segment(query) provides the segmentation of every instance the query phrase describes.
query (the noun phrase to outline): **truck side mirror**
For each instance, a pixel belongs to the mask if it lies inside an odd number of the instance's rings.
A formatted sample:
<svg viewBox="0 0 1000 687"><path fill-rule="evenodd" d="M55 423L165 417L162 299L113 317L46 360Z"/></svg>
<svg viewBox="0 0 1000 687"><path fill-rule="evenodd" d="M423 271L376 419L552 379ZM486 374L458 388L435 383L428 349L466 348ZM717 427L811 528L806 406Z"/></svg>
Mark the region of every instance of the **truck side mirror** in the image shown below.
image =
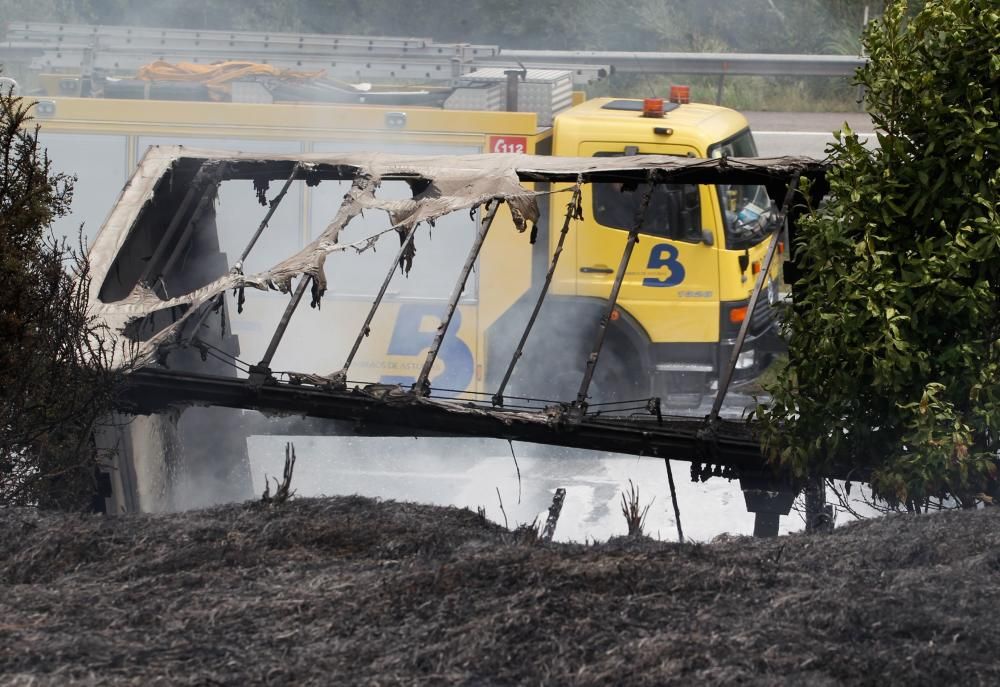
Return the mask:
<svg viewBox="0 0 1000 687"><path fill-rule="evenodd" d="M708 246L714 246L714 236L710 230L704 229L701 232L701 242Z"/></svg>

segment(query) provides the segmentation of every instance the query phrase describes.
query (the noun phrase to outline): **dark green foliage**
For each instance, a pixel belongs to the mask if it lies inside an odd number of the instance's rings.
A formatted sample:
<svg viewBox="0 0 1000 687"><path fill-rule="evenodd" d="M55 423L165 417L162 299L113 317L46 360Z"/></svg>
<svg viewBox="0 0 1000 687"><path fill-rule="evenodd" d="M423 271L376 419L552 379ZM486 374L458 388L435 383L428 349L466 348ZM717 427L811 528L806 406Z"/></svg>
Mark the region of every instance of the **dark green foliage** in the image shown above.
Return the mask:
<svg viewBox="0 0 1000 687"><path fill-rule="evenodd" d="M805 275L795 286L796 304L787 321L791 363L773 385L774 406L760 409L769 449L776 460L805 475L835 461L871 471L876 492L893 502L911 502L948 492L968 504L973 495L986 489L995 472L1000 424L1000 116L1000 5L994 0L930 0L909 20L904 3L895 4L864 36L871 62L856 77L867 90L867 108L879 130L879 150L867 150L848 129L832 147L831 190L827 204L803 220L796 252Z"/></svg>
<svg viewBox="0 0 1000 687"><path fill-rule="evenodd" d="M0 95L0 505L34 505L71 508L87 507L93 493L93 478L98 456L91 439L96 420L108 412L119 375L110 371L111 350L106 333L87 313L88 282L86 261L47 234L53 219L67 213L72 194L72 179L52 172L46 153L38 146L37 131L30 128L30 108L26 102L4 91ZM74 276L66 268L75 268Z"/></svg>

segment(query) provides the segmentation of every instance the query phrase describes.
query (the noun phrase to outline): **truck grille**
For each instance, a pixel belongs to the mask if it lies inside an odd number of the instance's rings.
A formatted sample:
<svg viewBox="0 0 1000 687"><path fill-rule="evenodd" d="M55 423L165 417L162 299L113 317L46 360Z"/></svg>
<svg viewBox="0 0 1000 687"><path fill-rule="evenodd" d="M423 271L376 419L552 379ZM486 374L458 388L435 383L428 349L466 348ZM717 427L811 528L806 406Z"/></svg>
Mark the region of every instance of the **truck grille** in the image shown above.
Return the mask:
<svg viewBox="0 0 1000 687"><path fill-rule="evenodd" d="M767 288L759 296L754 308L750 316L750 322L749 333L755 336L760 334L767 330L774 323L777 318L777 308L772 306L768 297Z"/></svg>

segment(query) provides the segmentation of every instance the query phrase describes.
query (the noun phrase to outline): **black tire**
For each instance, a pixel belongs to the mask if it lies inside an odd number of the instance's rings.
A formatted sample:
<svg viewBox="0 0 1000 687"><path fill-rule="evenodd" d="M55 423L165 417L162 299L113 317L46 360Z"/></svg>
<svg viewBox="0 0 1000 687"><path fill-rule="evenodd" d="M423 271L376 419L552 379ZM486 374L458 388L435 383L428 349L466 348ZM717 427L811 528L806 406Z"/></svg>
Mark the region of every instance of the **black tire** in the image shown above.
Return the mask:
<svg viewBox="0 0 1000 687"><path fill-rule="evenodd" d="M526 354L515 370L506 397L511 399L512 406L523 402L518 397L532 399L532 405L540 407L545 402L571 403L576 401L585 372L590 350L584 348L580 340L562 347L552 345L533 351L533 356ZM596 368L588 389L587 403L600 408L600 404L644 400L648 395L647 372L641 369L640 358L622 336L610 332L601 350ZM589 346L591 338L585 340Z"/></svg>
<svg viewBox="0 0 1000 687"><path fill-rule="evenodd" d="M632 347L620 337L609 337L601 352L588 394L588 402L592 408L613 412L643 404L648 397L648 371L643 369L640 359ZM601 404L613 404L605 406Z"/></svg>

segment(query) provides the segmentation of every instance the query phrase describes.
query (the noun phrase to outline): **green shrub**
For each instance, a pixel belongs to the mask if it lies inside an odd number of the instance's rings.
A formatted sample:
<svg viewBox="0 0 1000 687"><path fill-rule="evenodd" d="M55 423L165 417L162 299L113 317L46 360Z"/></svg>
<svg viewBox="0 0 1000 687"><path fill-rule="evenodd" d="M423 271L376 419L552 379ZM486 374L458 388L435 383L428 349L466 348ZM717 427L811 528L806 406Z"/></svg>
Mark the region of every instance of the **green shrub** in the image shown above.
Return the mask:
<svg viewBox="0 0 1000 687"><path fill-rule="evenodd" d="M904 2L896 2L866 31L864 42L871 61L856 76L866 91L866 106L879 132L879 149L869 150L846 128L831 147L833 167L827 203L803 219L795 252L804 276L794 287L795 304L787 320L791 362L770 388L774 405L758 409L771 458L803 475L824 470L834 463L868 470L876 493L892 502L916 501L946 493L965 501L986 488L995 474L1000 426L1000 95L1000 7L995 0L930 0L910 19Z"/></svg>
<svg viewBox="0 0 1000 687"><path fill-rule="evenodd" d="M90 507L95 491L95 472L100 456L92 441L95 424L109 412L121 375L112 369L110 335L88 314L88 265L86 259L52 237L49 228L54 219L67 213L72 196L72 178L54 172L31 124L29 103L8 91L0 92L0 505L27 505L76 509Z"/></svg>

